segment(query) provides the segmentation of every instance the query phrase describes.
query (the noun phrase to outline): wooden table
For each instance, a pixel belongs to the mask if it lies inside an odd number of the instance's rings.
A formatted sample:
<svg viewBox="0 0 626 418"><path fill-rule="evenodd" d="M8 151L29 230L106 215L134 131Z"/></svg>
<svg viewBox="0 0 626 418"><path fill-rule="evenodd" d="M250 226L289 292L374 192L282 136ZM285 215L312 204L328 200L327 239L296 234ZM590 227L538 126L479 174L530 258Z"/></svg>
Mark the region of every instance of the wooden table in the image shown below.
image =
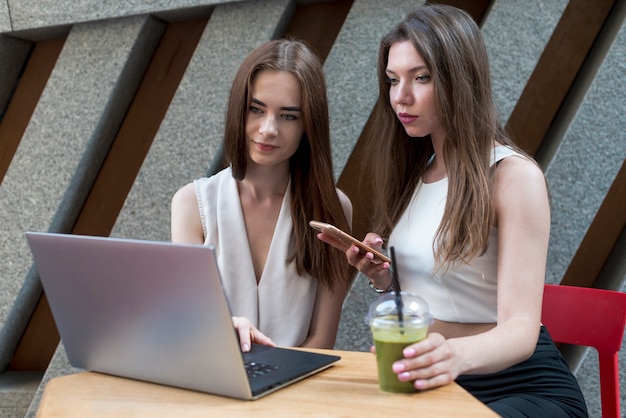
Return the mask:
<svg viewBox="0 0 626 418"><path fill-rule="evenodd" d="M37 417L118 417L122 416L145 417L238 417L256 418L271 417L374 417L397 416L444 417L497 417L495 413L455 383L428 391L409 394L396 394L379 391L375 359L372 354L363 352L312 350L340 355L342 359L329 369L254 401L244 401L90 372L85 372L54 378L49 381L42 397Z"/></svg>

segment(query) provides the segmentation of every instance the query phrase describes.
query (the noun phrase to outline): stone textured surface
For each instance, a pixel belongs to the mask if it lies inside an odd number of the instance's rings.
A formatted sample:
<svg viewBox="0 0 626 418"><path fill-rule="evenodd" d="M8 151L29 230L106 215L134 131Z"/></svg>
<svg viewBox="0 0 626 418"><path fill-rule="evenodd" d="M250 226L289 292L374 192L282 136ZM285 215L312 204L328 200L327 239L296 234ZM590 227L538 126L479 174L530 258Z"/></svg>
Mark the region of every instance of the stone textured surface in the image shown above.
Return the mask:
<svg viewBox="0 0 626 418"><path fill-rule="evenodd" d="M205 175L220 146L223 137L225 106L234 75L244 57L258 45L271 39L283 16L287 12L288 0L273 0L256 3L251 2L220 5L215 8L173 100L118 218L111 235L147 239L170 240L170 201L176 190L185 184Z"/></svg>
<svg viewBox="0 0 626 418"><path fill-rule="evenodd" d="M554 0L550 1L534 0L521 2L512 0L501 0L494 2L488 17L482 27L482 32L486 42L489 55L495 101L499 109L502 121L507 121L555 28L563 11L568 4L568 0Z"/></svg>
<svg viewBox="0 0 626 418"><path fill-rule="evenodd" d="M0 2L0 33L12 31L11 20L8 4L5 2Z"/></svg>
<svg viewBox="0 0 626 418"><path fill-rule="evenodd" d="M130 0L109 2L98 0L7 0L10 10L13 26L13 31L19 31L52 26L65 25L89 21L123 17L158 12L177 10L202 6L209 6L226 2L222 0ZM230 0L235 2L240 0Z"/></svg>
<svg viewBox="0 0 626 418"><path fill-rule="evenodd" d="M554 157L545 171L553 198L552 243L549 253L548 266L548 281L555 281L563 276L613 181L626 159L626 115L624 111L626 100L624 93L626 89L626 23L624 23L585 96Z"/></svg>
<svg viewBox="0 0 626 418"><path fill-rule="evenodd" d="M134 73L141 74L162 29L162 24L152 19L130 18L84 26L76 25L70 34L0 188L0 257L4 260L0 265L0 349L1 371L6 367L31 311L41 292L41 285L31 269L32 259L23 234L28 230L65 232L72 224L93 176L123 115L138 81Z"/></svg>
<svg viewBox="0 0 626 418"><path fill-rule="evenodd" d="M23 371L21 372L14 371L0 374L0 417L4 418L15 417L23 417L32 402L33 396L36 392L43 373Z"/></svg>
<svg viewBox="0 0 626 418"><path fill-rule="evenodd" d="M325 63L325 69L329 100L331 138L333 142L333 159L335 179L338 179L368 119L378 94L376 68L380 39L409 11L415 6L425 2L412 0L394 1L394 7L381 7L381 2L376 0L355 0L341 30Z"/></svg>
<svg viewBox="0 0 626 418"><path fill-rule="evenodd" d="M22 413L25 411L24 418L36 417L38 407L42 397L45 386L50 379L83 371L83 369L72 367L69 361L63 344L61 343L57 348L49 365L47 370L34 394L31 398L31 401Z"/></svg>
<svg viewBox="0 0 626 418"><path fill-rule="evenodd" d="M0 84L0 116L4 113L5 108L11 95L16 81L30 49L30 43L28 42L0 35L0 69L0 80L3 80Z"/></svg>

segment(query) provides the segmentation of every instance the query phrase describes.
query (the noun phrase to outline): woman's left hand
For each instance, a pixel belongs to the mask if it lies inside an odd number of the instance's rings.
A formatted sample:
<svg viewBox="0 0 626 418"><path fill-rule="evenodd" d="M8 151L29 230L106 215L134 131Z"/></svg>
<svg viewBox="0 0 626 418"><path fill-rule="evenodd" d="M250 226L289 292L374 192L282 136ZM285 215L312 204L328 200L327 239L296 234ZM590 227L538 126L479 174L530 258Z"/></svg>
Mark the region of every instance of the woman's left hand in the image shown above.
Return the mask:
<svg viewBox="0 0 626 418"><path fill-rule="evenodd" d="M425 339L406 347L403 351L404 359L395 362L392 367L394 372L397 374L400 381L414 381L415 388L419 390L423 390L445 385L454 381L459 375L461 371L459 358L456 354L453 345L439 333L430 333Z"/></svg>

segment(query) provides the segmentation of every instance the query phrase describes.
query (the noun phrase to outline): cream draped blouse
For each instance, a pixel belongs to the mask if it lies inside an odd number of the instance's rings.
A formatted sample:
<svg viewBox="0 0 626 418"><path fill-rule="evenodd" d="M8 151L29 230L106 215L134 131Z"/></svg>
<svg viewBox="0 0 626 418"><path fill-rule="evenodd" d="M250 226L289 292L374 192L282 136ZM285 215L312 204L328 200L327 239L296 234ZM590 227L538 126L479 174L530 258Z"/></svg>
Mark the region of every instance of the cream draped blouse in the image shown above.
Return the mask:
<svg viewBox="0 0 626 418"><path fill-rule="evenodd" d="M286 263L287 258L295 246L292 240L292 221L290 211L290 199L289 186L285 194L263 272L257 286L237 185L229 167L212 176L194 181L206 245L214 245L224 288L230 304L232 315L246 317L262 332L273 340L279 346L299 346L304 342L308 334L317 292L317 280L307 274L301 276L296 272L295 263Z"/></svg>

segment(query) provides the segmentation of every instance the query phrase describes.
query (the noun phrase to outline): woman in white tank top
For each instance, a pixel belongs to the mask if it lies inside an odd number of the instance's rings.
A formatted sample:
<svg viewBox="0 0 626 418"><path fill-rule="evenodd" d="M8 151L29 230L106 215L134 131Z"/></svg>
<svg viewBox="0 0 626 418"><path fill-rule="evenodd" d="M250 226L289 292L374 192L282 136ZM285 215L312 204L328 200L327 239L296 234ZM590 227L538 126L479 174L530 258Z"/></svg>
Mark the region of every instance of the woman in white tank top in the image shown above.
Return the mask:
<svg viewBox="0 0 626 418"><path fill-rule="evenodd" d="M580 388L540 321L550 225L550 209L546 182L540 167L513 144L500 125L492 99L487 51L477 25L468 14L451 6L427 5L417 8L381 39L378 66L379 96L372 115L372 129L367 132L364 168L373 182L373 231L363 241L380 251L386 239L394 248L401 287L426 299L436 320L426 339L403 349L404 359L394 363L393 369L400 381L412 381L419 391L456 381L502 416L587 416L586 407ZM350 263L371 279L370 284L380 292L393 291L389 263L375 264L371 252L361 256L355 246L345 252ZM320 239L332 244L331 238L321 235Z"/></svg>

